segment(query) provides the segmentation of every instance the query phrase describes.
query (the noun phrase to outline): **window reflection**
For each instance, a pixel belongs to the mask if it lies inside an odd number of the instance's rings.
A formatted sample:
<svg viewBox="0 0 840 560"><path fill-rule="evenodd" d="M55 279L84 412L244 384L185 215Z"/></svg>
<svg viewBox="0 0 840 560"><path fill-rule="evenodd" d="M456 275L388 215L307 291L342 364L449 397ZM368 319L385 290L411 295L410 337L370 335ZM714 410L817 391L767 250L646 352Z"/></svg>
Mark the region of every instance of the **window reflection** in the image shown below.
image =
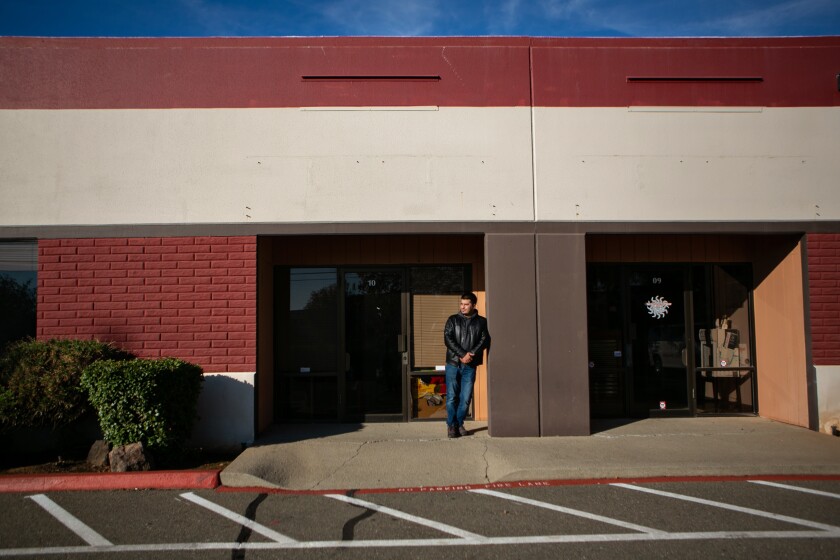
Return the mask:
<svg viewBox="0 0 840 560"><path fill-rule="evenodd" d="M752 273L750 265L717 265L706 268L703 280L706 287L702 296L695 298L696 320L697 376L697 412L754 412L754 372L752 356L752 337L750 317L750 295L752 283Z"/></svg>
<svg viewBox="0 0 840 560"><path fill-rule="evenodd" d="M37 250L37 241L14 241L12 242L0 242L0 351L10 342L29 337L34 337L36 333Z"/></svg>
<svg viewBox="0 0 840 560"><path fill-rule="evenodd" d="M338 333L337 308L338 294L337 270L333 268L290 268L286 273L285 277L287 300L284 313L280 312L278 333L280 354L277 359L281 370L290 372L307 373L335 371ZM283 295L281 290L278 296Z"/></svg>

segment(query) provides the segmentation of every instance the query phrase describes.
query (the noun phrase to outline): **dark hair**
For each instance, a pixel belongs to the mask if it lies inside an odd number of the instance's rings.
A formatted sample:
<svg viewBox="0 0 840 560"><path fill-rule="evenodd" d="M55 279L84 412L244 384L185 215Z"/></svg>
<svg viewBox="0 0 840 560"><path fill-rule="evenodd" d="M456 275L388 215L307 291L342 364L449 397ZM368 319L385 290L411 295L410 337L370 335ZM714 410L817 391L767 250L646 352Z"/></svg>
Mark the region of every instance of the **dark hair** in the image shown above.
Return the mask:
<svg viewBox="0 0 840 560"><path fill-rule="evenodd" d="M466 292L461 295L461 300L470 300L473 306L477 304L477 296L472 292Z"/></svg>

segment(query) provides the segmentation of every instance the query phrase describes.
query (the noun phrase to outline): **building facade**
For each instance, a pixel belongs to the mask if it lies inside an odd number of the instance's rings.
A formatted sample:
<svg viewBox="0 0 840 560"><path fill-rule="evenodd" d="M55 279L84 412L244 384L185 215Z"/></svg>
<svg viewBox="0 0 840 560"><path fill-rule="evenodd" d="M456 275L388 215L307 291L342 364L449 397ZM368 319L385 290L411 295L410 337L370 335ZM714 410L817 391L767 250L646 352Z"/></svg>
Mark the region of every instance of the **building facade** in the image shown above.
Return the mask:
<svg viewBox="0 0 840 560"><path fill-rule="evenodd" d="M464 290L475 291L494 337L487 362L479 371L472 416L488 422L491 436L589 435L591 418L752 413L813 429L829 430L840 415L840 72L840 37L726 39L346 38L96 39L0 38L0 255L27 243L37 252L37 336L109 340L143 357L176 356L202 365L206 374L199 442L249 442L273 423L323 421L414 421L441 417L442 325Z"/></svg>

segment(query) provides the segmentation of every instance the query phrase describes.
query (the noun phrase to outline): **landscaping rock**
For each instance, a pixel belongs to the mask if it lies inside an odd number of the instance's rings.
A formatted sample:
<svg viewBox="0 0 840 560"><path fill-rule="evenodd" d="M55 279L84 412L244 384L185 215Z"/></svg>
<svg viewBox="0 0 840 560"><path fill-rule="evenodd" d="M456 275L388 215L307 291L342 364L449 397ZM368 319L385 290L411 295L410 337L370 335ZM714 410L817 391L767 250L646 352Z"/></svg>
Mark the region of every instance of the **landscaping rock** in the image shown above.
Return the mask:
<svg viewBox="0 0 840 560"><path fill-rule="evenodd" d="M151 455L147 452L140 442L116 447L108 454L112 472L148 471L153 469L153 463Z"/></svg>
<svg viewBox="0 0 840 560"><path fill-rule="evenodd" d="M92 445L87 456L87 462L94 466L107 466L109 463L110 444L104 440L97 440Z"/></svg>

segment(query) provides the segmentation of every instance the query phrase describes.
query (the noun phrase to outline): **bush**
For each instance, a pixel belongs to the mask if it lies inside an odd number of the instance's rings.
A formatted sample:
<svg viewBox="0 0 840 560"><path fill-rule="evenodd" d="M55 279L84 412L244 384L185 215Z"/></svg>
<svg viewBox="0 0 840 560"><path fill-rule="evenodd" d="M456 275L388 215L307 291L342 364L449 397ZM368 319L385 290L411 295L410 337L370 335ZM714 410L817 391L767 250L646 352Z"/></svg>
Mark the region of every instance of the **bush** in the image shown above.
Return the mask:
<svg viewBox="0 0 840 560"><path fill-rule="evenodd" d="M85 392L80 385L81 373L89 365L100 359L130 359L134 356L109 344L93 340L54 340L40 341L27 339L11 343L0 358L0 428L38 427L47 426L54 428L64 427L79 420L92 412Z"/></svg>
<svg viewBox="0 0 840 560"><path fill-rule="evenodd" d="M84 371L81 382L99 416L100 426L106 440L116 446L139 442L154 452L165 454L175 451L188 440L197 416L197 402L203 380L202 370L199 366L171 358L153 360L139 359L128 361L105 360L94 363Z"/></svg>

